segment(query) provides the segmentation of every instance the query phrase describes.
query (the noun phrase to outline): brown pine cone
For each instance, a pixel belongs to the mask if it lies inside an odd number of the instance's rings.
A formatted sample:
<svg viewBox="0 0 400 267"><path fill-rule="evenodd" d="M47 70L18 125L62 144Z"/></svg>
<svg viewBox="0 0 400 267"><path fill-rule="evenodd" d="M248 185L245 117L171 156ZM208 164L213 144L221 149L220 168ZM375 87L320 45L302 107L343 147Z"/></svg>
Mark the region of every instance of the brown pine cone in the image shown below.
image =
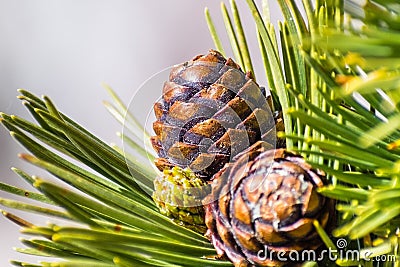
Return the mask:
<svg viewBox="0 0 400 267"><path fill-rule="evenodd" d="M208 180L236 155L259 140L266 140L273 148L275 144L275 134L274 119L263 91L251 78L249 73L245 74L232 59L225 59L219 52L212 50L206 55L198 56L189 61L174 67L170 74L169 80L164 84L162 99L154 105L154 109L157 121L152 125L156 135L152 137L152 144L159 157L156 161L156 165L160 170L167 169L177 166L184 168L188 167L204 180Z"/></svg>
<svg viewBox="0 0 400 267"><path fill-rule="evenodd" d="M324 179L323 174L313 169L300 157L281 149L275 150L267 150L259 143L242 153L237 161L228 165L213 177L212 193L202 202L206 205L206 224L208 228L207 235L211 240L219 256L226 256L237 266L295 266L295 262L278 261L278 253L287 257L289 252L293 251L314 250L321 246L322 242L313 225L313 221L317 220L325 228L332 223L334 202L317 193L317 188L323 186Z"/></svg>

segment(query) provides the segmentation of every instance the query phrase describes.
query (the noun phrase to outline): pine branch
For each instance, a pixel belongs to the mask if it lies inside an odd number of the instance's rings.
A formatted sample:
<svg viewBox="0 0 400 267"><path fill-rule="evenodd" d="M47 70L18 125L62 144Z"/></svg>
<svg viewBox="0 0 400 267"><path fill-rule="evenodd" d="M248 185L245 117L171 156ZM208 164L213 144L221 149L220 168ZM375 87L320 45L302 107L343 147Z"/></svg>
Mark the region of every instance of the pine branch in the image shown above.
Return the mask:
<svg viewBox="0 0 400 267"><path fill-rule="evenodd" d="M127 161L118 151L113 149L89 133L58 110L48 97L41 99L23 90L25 104L37 120L38 124L32 123L18 117L2 114L2 124L11 131L11 135L34 155L21 154L21 158L49 172L65 184L58 185L14 169L17 174L39 190L42 194L28 191L4 184L0 185L3 190L16 195L22 195L55 206L62 207L63 211L11 200L1 200L1 205L31 212L37 212L50 216L54 216L78 222L86 227L70 229L57 226L43 227L36 226L10 213L3 213L7 218L24 227L23 233L39 236L52 241L35 240L23 240L23 244L30 248L18 249L19 252L38 256L61 257L68 261L61 263L52 263L52 266L83 266L81 264L94 264L98 266L113 266L121 264L125 266L180 266L184 265L231 266L228 262L211 260L204 257L215 253L208 240L199 234L178 225L160 213L149 195L152 189L152 173L142 164ZM86 164L93 172L78 166L78 162ZM14 261L14 265L30 266L30 264ZM44 262L41 266L49 265Z"/></svg>

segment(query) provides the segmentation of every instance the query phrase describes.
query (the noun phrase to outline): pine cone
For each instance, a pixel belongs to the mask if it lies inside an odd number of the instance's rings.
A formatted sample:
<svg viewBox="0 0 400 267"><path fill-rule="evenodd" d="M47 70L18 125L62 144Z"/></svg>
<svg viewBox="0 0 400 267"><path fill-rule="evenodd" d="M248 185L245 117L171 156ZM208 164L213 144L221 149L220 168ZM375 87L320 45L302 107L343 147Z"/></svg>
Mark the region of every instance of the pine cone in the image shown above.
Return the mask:
<svg viewBox="0 0 400 267"><path fill-rule="evenodd" d="M274 148L275 136L274 119L263 91L251 78L249 73L245 74L232 59L225 59L219 52L211 50L207 55L197 57L173 68L168 81L164 84L162 99L153 106L157 119L153 126L156 136L152 137L152 144L160 158L156 160L156 166L161 170L177 166L184 168L188 167L205 180L209 179L236 155L261 139L268 141Z"/></svg>
<svg viewBox="0 0 400 267"><path fill-rule="evenodd" d="M315 250L323 244L313 226L313 220L318 220L323 227L327 227L333 216L333 202L317 193L316 188L323 186L323 175L319 172L314 170L301 158L282 149L274 150L267 150L261 143L257 143L247 151L242 153L235 163L227 164L225 168L215 175L212 187L212 193L203 201L206 205L206 224L208 228L207 235L211 240L219 256L226 256L237 266L282 266L289 263L277 260L278 252L287 254L291 251ZM297 263L292 262L287 266L293 266Z"/></svg>
<svg viewBox="0 0 400 267"><path fill-rule="evenodd" d="M154 180L154 189L153 198L161 213L174 219L176 223L201 233L205 233L206 229L204 221L204 209L202 205L202 201L210 192L210 186L199 178L195 176L193 172L188 169L182 169L178 167L175 167L171 169L165 169L162 175L158 177Z"/></svg>

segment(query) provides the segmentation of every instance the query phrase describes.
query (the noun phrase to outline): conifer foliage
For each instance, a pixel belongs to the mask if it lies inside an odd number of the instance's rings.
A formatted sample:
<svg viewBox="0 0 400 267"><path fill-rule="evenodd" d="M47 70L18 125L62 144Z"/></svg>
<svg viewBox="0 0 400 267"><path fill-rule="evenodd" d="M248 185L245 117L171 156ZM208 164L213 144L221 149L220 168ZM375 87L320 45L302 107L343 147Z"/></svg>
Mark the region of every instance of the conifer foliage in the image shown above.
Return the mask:
<svg viewBox="0 0 400 267"><path fill-rule="evenodd" d="M258 31L259 53L249 51L245 34L247 25L242 25L235 1L230 0L230 12L224 3L220 6L236 64L245 72L253 73L252 79L266 74L270 96L269 105L276 116L277 141L282 141L291 158L300 158L305 170L316 170L320 174L325 173L324 183L311 190L319 196L309 203L334 203L335 214L330 217L330 228L317 216L307 224L316 232L323 249L335 251L337 258L296 262L306 266L400 266L400 191L399 174L400 152L400 74L400 2L393 0L346 1L342 0L303 0L300 6L295 0L278 0L284 19L276 30L269 18L268 1L246 0ZM124 155L122 149L109 146L59 110L48 97L40 98L25 90L20 90L20 98L36 122L1 112L1 122L15 140L27 149L28 154L21 154L19 158L50 172L58 181L44 179L14 168L15 173L38 191L0 183L0 190L34 201L22 201L14 199L0 199L4 216L22 227L24 247L16 249L21 253L49 257L49 261L35 264L12 260L12 265L37 267L42 266L220 266L241 266L231 258L219 257L212 243L203 235L179 224L160 212L153 200L154 180L159 175L149 163L138 158L146 153L143 144L143 128L111 89L107 87L114 102L106 105L110 112L130 130L123 138L138 152L135 156ZM35 225L9 212L8 207L66 220L65 224ZM210 11L206 9L206 19L217 51L226 58L224 46L214 24ZM258 60L264 63L264 73L254 73L252 63ZM244 266L263 266L261 262L246 257ZM359 258L339 256L353 251L358 252ZM321 210L321 216L331 216L333 212ZM213 227L212 219L205 224ZM219 239L214 230L214 240ZM274 261L264 266L274 266Z"/></svg>

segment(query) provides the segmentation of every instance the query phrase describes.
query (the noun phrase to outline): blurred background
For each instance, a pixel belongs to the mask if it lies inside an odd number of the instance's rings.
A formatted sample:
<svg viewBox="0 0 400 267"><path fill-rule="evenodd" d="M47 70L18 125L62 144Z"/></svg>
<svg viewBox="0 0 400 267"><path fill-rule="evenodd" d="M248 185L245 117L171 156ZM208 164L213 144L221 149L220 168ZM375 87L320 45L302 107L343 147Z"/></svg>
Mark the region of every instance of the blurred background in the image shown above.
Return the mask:
<svg viewBox="0 0 400 267"><path fill-rule="evenodd" d="M199 54L206 53L213 45L204 17L204 7L209 7L218 30L227 45L227 40L220 11L220 2L213 0L190 1L184 0L149 0L145 1L133 0L85 0L81 1L53 0L0 0L0 111L30 118L17 98L17 88L24 88L38 95L47 95L51 97L59 109L108 143L120 143L114 132L122 130L120 125L110 116L102 105L102 101L109 99L104 89L100 85L101 81L110 84L127 103L142 83L152 75L172 65L186 61ZM21 168L31 174L39 174L45 177L51 176L17 159L17 154L26 151L11 138L6 130L0 127L0 181L28 188L9 168L13 166ZM0 216L0 266L10 266L9 259L16 259L36 262L37 259L14 252L13 247L21 247L19 227ZM259 83L266 86L257 44L254 25L245 1L238 0L238 5L241 11L242 22L245 24ZM17 214L36 223L44 224L48 221L44 217L15 212ZM275 1L270 1L272 20L281 19ZM232 57L232 53L225 44L227 54ZM1 192L0 197L10 197ZM140 117L148 114L136 114ZM149 101L148 108L153 104Z"/></svg>

